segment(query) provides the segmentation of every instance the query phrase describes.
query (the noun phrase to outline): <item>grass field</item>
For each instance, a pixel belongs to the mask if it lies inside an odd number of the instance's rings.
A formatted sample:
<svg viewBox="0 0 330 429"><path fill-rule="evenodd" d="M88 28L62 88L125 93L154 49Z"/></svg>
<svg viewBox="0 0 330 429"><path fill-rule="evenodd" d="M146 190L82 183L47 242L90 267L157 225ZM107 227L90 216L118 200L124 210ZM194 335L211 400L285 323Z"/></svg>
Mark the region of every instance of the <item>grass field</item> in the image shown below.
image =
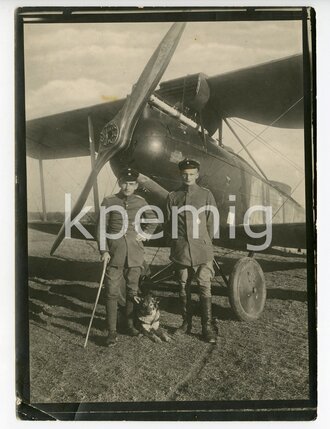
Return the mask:
<svg viewBox="0 0 330 429"><path fill-rule="evenodd" d="M84 341L97 290L102 267L95 244L71 239L61 245L55 257L49 257L49 251L54 237L44 233L29 230L30 366L31 392L31 402L111 402L134 401L275 400L309 399L309 380L306 263L304 256L256 255L265 273L268 297L263 315L258 321L250 323L237 321L229 305L226 289L217 277L213 283L213 311L218 335L216 347L202 341L200 336L201 328L198 314L197 293L193 294L195 311L192 334L175 338L171 343L155 344L147 338L132 338L120 333L117 345L110 348L104 348L105 326L104 298L102 293L87 348L83 348ZM180 323L176 286L171 281L154 286L154 292L161 300L161 320L164 328L171 334ZM152 270L168 263L168 250L146 249L146 260L152 263ZM241 252L235 252L225 255L226 249L217 248L216 252L227 274L239 258L245 255Z"/></svg>

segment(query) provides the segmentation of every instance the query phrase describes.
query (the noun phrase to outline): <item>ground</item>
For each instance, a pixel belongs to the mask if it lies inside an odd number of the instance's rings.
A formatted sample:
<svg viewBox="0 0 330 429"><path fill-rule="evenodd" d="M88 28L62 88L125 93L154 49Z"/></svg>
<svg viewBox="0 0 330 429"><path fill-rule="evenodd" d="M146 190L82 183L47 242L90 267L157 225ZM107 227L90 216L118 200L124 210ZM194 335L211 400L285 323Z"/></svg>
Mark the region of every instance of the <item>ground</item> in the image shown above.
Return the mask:
<svg viewBox="0 0 330 429"><path fill-rule="evenodd" d="M254 322L241 322L237 320L229 305L226 288L220 278L216 278L213 285L213 311L217 332L217 343L214 347L202 341L197 296L194 292L195 312L192 335L183 335L169 343L155 344L145 337L132 338L120 333L117 345L107 348L103 346L105 335L105 314L103 293L100 298L87 347L83 347L86 333L97 292L102 266L94 243L69 239L62 244L54 257L48 256L54 236L29 229L30 366L31 402L38 403L150 401L261 400L301 400L309 398L309 380L306 261L304 256L289 256L265 254L255 256L265 272L267 291L266 306L260 319ZM161 323L171 335L180 322L176 285L172 281L167 281L156 285L153 290L154 294L160 297ZM236 261L247 254L216 248L216 255L228 274ZM147 248L146 257L153 270L168 263L168 250Z"/></svg>

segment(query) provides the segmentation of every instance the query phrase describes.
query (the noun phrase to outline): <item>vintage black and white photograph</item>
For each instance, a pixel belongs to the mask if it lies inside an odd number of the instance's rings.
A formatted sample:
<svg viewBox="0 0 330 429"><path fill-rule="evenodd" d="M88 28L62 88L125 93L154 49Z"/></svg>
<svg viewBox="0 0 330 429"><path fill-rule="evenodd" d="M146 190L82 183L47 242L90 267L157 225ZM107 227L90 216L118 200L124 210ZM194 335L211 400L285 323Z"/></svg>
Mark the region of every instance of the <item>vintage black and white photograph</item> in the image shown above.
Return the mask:
<svg viewBox="0 0 330 429"><path fill-rule="evenodd" d="M18 381L22 405L40 412L34 419L93 419L90 410L105 419L120 420L145 419L224 420L250 419L311 420L316 416L316 376L313 193L314 162L313 118L313 10L304 8L176 11L136 10L22 9L17 11L16 69L19 77L17 105L21 139L17 142L21 179L26 185L26 194L18 195L19 204L27 211L17 220L26 231L26 263L23 246L21 263L27 278L19 284L18 334L24 337L18 356Z"/></svg>

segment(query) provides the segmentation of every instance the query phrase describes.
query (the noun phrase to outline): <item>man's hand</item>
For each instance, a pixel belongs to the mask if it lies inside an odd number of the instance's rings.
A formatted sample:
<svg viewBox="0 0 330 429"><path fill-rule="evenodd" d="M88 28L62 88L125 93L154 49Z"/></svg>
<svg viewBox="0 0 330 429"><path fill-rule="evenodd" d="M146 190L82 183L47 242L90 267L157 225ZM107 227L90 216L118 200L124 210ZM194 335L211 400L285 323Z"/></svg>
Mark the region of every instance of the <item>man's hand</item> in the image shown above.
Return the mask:
<svg viewBox="0 0 330 429"><path fill-rule="evenodd" d="M136 237L136 239L138 242L142 242L146 241L147 238L143 235L138 233Z"/></svg>
<svg viewBox="0 0 330 429"><path fill-rule="evenodd" d="M110 252L104 252L101 256L101 260L103 263L105 260L107 265L110 261L111 257L109 253Z"/></svg>

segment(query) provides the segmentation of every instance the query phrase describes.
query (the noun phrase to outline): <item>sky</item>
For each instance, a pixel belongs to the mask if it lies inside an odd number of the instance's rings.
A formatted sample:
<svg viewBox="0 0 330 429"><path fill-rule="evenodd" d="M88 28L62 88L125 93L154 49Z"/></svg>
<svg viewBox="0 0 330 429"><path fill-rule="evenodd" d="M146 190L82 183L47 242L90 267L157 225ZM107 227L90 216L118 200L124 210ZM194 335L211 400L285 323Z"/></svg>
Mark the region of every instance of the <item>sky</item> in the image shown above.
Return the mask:
<svg viewBox="0 0 330 429"><path fill-rule="evenodd" d="M156 47L170 26L170 23L112 24L26 24L24 29L26 109L26 118L31 119L125 97L130 91ZM301 23L297 21L269 21L265 22L228 22L188 23L182 37L162 80L202 72L210 76L219 74L298 53L302 51L302 40ZM253 140L249 148L270 179L287 183L295 190L293 196L304 206L304 182L303 178L304 158L304 139L303 130L292 130L275 128L240 120L246 126L255 133L261 133L267 144ZM44 169L47 211L64 210L64 192L71 192L73 200L77 197L90 170L90 159L86 157L73 159L44 161ZM38 162L28 158L28 211L41 211L41 201ZM116 190L114 177L108 165L99 178L100 198ZM224 128L224 144L232 146L236 151L240 148L228 129ZM250 142L251 136L240 128L235 128L244 142ZM93 204L90 196L89 203Z"/></svg>

